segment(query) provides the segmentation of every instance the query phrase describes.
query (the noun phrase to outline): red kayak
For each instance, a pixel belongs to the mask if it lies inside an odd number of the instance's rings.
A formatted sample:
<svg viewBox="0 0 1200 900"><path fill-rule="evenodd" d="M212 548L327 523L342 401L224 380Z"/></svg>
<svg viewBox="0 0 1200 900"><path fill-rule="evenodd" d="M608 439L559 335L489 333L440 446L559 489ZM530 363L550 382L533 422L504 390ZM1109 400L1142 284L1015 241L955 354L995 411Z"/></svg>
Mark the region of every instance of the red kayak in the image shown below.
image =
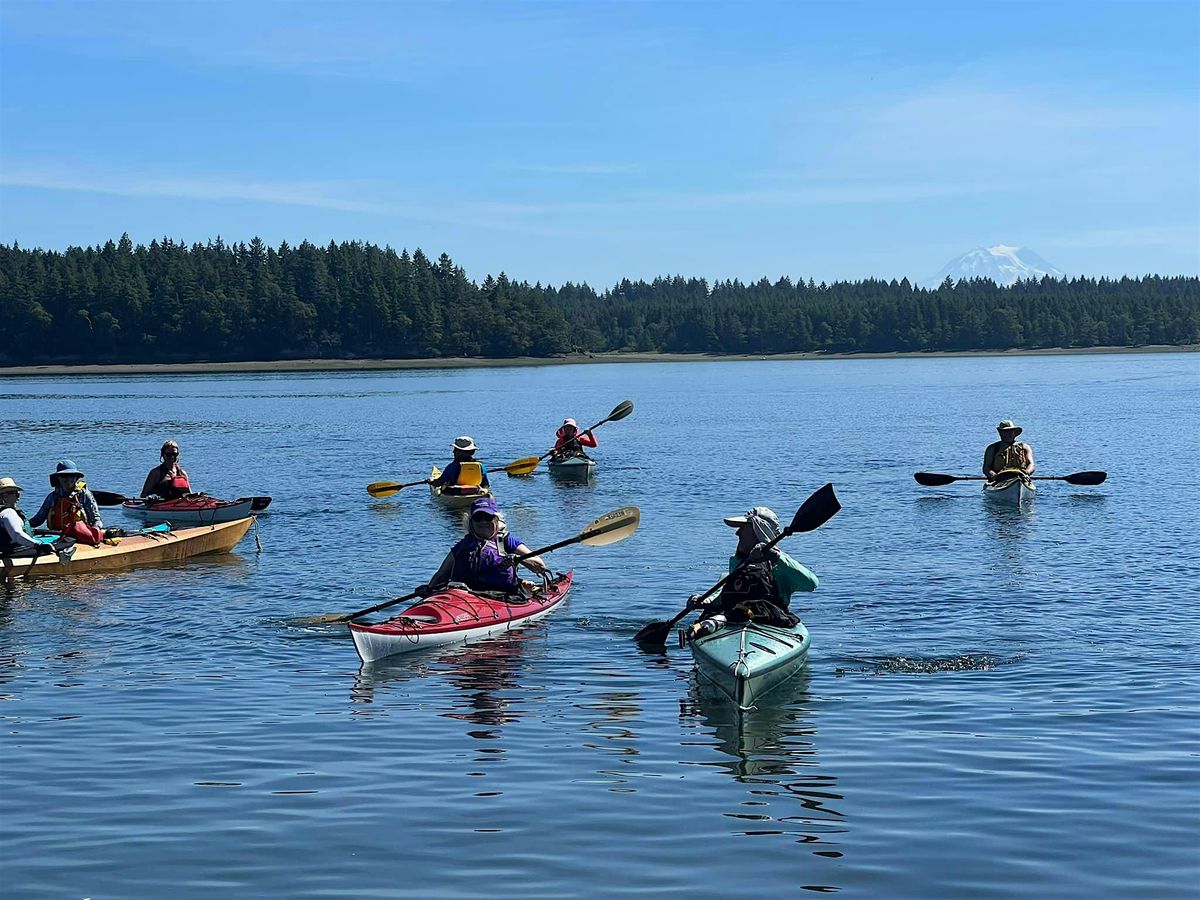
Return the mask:
<svg viewBox="0 0 1200 900"><path fill-rule="evenodd" d="M478 640L511 630L537 620L551 611L565 599L572 584L573 572L558 575L528 598L479 595L457 588L434 595L407 609L400 615L380 624L349 623L358 655L366 663L394 655L444 645Z"/></svg>

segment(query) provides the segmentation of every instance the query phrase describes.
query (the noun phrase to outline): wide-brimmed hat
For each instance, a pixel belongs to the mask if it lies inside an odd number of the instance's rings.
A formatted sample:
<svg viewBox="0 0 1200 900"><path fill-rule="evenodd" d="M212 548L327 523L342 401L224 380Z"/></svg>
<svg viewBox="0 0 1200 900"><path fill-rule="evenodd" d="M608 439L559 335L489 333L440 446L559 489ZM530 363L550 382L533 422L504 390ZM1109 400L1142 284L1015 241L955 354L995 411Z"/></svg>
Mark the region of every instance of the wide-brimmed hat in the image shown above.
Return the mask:
<svg viewBox="0 0 1200 900"><path fill-rule="evenodd" d="M769 507L753 507L743 515L733 516L724 518L725 524L737 528L748 522L753 526L756 536L763 542L773 540L783 533L778 517Z"/></svg>
<svg viewBox="0 0 1200 900"><path fill-rule="evenodd" d="M63 475L74 475L80 478L85 474L77 468L73 461L64 458L57 463L55 472L51 473L51 478Z"/></svg>
<svg viewBox="0 0 1200 900"><path fill-rule="evenodd" d="M1014 431L1018 435L1024 430L1015 424L1012 419L1004 419L997 426L997 432Z"/></svg>
<svg viewBox="0 0 1200 900"><path fill-rule="evenodd" d="M470 513L473 517L477 512L485 512L495 517L499 517L499 510L493 498L489 497L482 497L473 501L470 507Z"/></svg>
<svg viewBox="0 0 1200 900"><path fill-rule="evenodd" d="M570 426L576 428L577 431L578 429L576 420L572 418L566 418L563 423L563 427Z"/></svg>
<svg viewBox="0 0 1200 900"><path fill-rule="evenodd" d="M455 438L453 442L453 449L466 452L473 451L477 449L476 445L472 437L463 435Z"/></svg>
<svg viewBox="0 0 1200 900"><path fill-rule="evenodd" d="M10 477L2 477L0 480L0 494L10 491L21 491L24 489L19 485Z"/></svg>

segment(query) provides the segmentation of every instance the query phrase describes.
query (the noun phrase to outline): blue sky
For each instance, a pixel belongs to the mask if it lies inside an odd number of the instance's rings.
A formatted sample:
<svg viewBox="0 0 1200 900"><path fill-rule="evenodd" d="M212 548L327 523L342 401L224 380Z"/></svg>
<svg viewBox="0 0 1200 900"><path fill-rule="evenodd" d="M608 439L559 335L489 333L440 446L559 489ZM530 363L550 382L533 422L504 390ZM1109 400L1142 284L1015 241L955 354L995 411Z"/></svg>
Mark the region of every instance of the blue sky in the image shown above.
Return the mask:
<svg viewBox="0 0 1200 900"><path fill-rule="evenodd" d="M0 9L0 242L55 248L98 243L127 231L139 243L164 234L181 240L362 240L450 255L477 280L492 272L540 282L586 281L603 288L618 279L677 273L710 277L928 277L959 252L995 242L1028 246L1066 272L1084 274L1196 273L1200 267L1200 6L1195 2L818 3L462 3L4 2Z"/></svg>

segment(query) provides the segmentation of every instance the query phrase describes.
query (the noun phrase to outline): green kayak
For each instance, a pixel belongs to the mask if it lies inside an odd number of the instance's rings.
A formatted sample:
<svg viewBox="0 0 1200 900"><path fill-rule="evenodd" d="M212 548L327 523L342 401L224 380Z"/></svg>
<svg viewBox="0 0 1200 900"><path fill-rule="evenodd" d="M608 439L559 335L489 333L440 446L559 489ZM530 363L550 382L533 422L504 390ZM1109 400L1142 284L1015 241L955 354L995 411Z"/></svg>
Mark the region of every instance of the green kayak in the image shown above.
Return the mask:
<svg viewBox="0 0 1200 900"><path fill-rule="evenodd" d="M714 685L742 710L753 708L757 700L793 677L806 665L810 642L808 631L802 623L789 627L780 627L749 622L735 625L724 625L714 632L690 640L689 644L699 675Z"/></svg>

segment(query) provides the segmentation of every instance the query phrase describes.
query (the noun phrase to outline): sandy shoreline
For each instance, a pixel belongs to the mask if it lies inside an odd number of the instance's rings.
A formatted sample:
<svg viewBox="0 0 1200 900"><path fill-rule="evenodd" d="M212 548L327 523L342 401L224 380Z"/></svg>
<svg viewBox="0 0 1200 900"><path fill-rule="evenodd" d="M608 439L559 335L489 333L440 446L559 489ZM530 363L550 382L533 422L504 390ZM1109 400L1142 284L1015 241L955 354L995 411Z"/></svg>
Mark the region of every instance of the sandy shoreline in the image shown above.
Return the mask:
<svg viewBox="0 0 1200 900"><path fill-rule="evenodd" d="M833 353L811 352L768 355L643 353L639 352L584 354L574 354L550 358L523 357L502 359L480 358L295 360L142 364L57 365L0 367L0 377L34 376L187 374L290 372L320 372L503 367L556 365L715 361L808 361L866 359L1001 357L1184 352L1200 352L1200 345L1149 345L1137 347L1058 348L1030 350L866 353Z"/></svg>

